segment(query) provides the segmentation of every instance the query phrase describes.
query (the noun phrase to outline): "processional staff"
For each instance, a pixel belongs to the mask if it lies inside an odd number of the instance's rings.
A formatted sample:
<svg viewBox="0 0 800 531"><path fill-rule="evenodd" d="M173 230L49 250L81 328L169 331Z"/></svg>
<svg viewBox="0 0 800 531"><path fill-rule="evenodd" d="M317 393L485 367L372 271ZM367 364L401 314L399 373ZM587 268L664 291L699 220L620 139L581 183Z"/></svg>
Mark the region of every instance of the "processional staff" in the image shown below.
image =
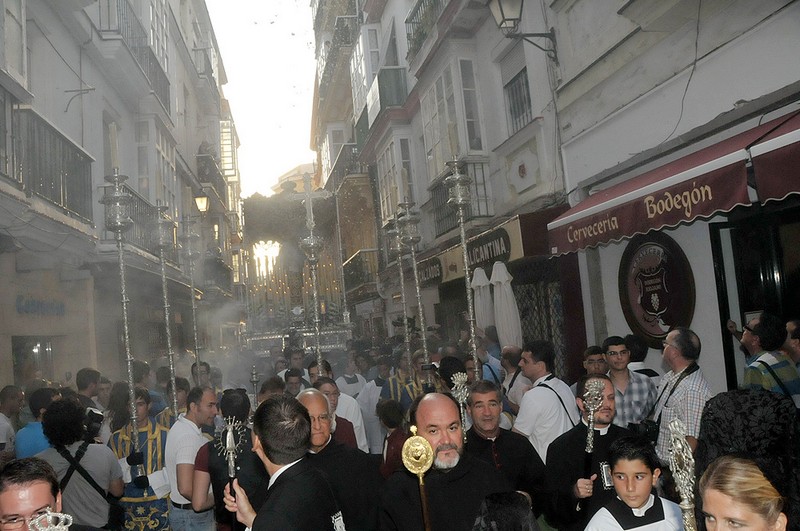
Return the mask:
<svg viewBox="0 0 800 531"><path fill-rule="evenodd" d="M687 432L686 427L682 421L676 418L669 422L670 451L669 462L681 500L680 506L686 531L697 531L694 508L695 462L691 448L686 440Z"/></svg>
<svg viewBox="0 0 800 531"><path fill-rule="evenodd" d="M417 435L417 427L413 425L410 428L412 436L405 441L402 450L402 460L405 467L411 472L418 476L424 526L425 531L431 531L431 526L427 498L424 481L424 474L429 470L433 463L434 458L433 449L430 444L424 437Z"/></svg>

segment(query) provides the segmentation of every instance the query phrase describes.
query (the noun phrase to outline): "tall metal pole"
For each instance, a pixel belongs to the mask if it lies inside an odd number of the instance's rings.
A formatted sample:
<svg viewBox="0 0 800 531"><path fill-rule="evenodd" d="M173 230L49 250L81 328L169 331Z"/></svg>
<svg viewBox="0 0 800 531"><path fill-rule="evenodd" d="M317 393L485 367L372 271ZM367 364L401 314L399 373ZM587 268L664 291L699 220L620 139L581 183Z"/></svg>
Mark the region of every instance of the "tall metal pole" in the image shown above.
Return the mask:
<svg viewBox="0 0 800 531"><path fill-rule="evenodd" d="M136 403L133 373L133 358L130 346L129 324L128 317L128 301L126 284L123 239L123 234L133 226L133 221L129 216L132 197L124 188L124 182L129 177L119 174L118 168L114 168L113 175L104 178L110 184L106 186L104 195L100 202L105 206L105 224L106 230L113 232L115 237L118 257L123 327L123 340L126 358L127 374L129 389L129 408L131 428L131 436L135 453L139 451L139 443L136 413Z"/></svg>
<svg viewBox="0 0 800 531"><path fill-rule="evenodd" d="M408 323L408 314L405 287L405 276L403 264L403 258L405 247L400 238L397 228L387 230L390 252L396 256L400 282L402 311L403 315L403 326L405 354L410 369L411 364L410 333ZM397 217L395 217L395 225L397 225Z"/></svg>
<svg viewBox="0 0 800 531"><path fill-rule="evenodd" d="M426 366L430 364L430 355L428 350L426 330L426 323L420 288L420 283L416 255L416 245L421 239L418 230L419 217L412 209L415 203L406 198L403 202L399 203L398 222L400 226L400 234L401 242L408 247L410 251L413 271L420 324L424 356L424 362ZM426 383L429 388L433 386L432 371L427 370Z"/></svg>
<svg viewBox="0 0 800 531"><path fill-rule="evenodd" d="M469 346L476 368L480 368L481 364L478 358L475 340L475 319L472 289L465 226L465 210L471 204L470 189L471 178L460 170L461 163L457 160L453 160L446 163L452 172L445 180L445 184L449 186L449 194L448 205L457 210L464 269L465 286L468 310L469 338Z"/></svg>
<svg viewBox="0 0 800 531"><path fill-rule="evenodd" d="M339 265L342 300L342 322L346 325L350 324L350 313L348 308L344 272L343 268L344 258L344 251L341 232L341 227L339 203L339 189L337 189L334 195L336 214L337 242L339 250Z"/></svg>
<svg viewBox="0 0 800 531"><path fill-rule="evenodd" d="M188 216L184 216L184 226L186 229L186 233L182 238L186 246L184 254L188 262L192 318L192 326L195 356L195 360L199 372L200 362L200 349L197 330L197 307L195 293L194 275L195 261L200 253L195 250L195 241L199 239L199 235L193 232L191 226L194 222L189 220Z"/></svg>
<svg viewBox="0 0 800 531"><path fill-rule="evenodd" d="M301 239L301 246L306 254L312 279L313 307L314 305L313 313L315 336L315 344L317 361L319 367L323 367L323 360L320 339L320 319L319 314L317 269L319 257L319 252L322 246L322 239L314 235L312 229L308 237Z"/></svg>
<svg viewBox="0 0 800 531"><path fill-rule="evenodd" d="M168 296L168 290L166 270L166 259L165 254L168 248L174 246L173 236L174 237L175 224L167 215L168 205L161 205L157 207L158 241L162 289L162 300L165 323L166 343L167 353L170 375L170 383L172 390L172 402L173 412L177 419L178 413L177 391L175 377L174 351L173 350L170 317L170 306ZM200 369L198 364L198 375Z"/></svg>

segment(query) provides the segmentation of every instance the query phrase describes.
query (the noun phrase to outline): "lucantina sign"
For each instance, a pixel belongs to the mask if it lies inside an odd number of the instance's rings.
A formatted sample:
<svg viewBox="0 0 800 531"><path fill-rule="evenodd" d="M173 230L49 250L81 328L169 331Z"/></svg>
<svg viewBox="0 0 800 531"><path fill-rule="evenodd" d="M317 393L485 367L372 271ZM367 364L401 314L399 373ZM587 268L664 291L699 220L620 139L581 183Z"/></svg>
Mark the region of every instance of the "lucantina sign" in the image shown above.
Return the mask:
<svg viewBox="0 0 800 531"><path fill-rule="evenodd" d="M503 227L499 227L485 233L468 242L467 247L468 256L471 270L477 267L491 266L496 261L507 262L511 255L511 241L508 232Z"/></svg>

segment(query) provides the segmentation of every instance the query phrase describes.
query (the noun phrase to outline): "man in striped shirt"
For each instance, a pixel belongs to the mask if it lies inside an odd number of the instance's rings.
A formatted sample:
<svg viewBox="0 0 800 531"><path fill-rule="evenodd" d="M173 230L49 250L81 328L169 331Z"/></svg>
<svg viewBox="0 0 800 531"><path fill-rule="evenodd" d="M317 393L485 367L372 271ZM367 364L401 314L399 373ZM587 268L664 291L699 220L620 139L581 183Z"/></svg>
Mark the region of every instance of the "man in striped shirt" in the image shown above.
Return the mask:
<svg viewBox="0 0 800 531"><path fill-rule="evenodd" d="M780 350L786 340L786 328L784 322L776 316L765 312L761 315L758 323L751 332L753 336L757 337L764 352L754 361L745 368L743 384L744 388L761 388L789 396L793 399L796 407L800 409L800 375L795 364L792 359Z"/></svg>

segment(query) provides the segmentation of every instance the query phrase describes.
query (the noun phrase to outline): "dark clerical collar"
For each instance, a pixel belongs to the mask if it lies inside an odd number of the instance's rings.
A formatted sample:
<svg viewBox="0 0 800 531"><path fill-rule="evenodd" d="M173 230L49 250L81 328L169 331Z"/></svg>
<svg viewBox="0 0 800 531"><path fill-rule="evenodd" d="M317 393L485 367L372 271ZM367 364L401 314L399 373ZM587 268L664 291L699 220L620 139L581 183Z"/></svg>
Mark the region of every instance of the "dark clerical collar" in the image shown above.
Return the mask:
<svg viewBox="0 0 800 531"><path fill-rule="evenodd" d="M652 505L641 514L641 509L635 511L624 503L622 500L616 497L606 505L606 509L611 513L623 530L628 530L659 522L664 520L664 511L661 499L657 496L651 495Z"/></svg>

